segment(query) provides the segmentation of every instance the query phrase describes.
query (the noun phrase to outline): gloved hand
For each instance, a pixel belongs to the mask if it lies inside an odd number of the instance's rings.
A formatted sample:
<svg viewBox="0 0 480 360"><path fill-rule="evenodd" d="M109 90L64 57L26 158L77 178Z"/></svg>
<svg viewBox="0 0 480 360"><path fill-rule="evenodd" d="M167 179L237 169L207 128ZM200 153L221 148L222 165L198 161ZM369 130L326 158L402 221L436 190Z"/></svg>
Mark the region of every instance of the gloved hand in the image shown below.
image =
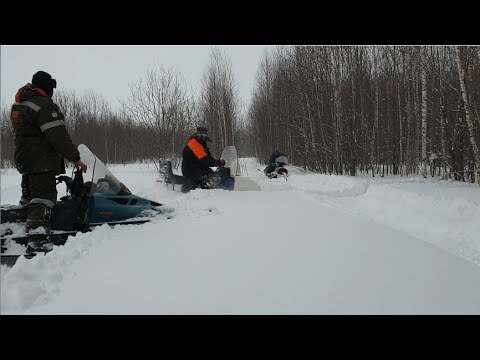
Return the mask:
<svg viewBox="0 0 480 360"><path fill-rule="evenodd" d="M225 162L226 163L224 159L221 159L217 160L217 162L218 166L222 167L225 166Z"/></svg>

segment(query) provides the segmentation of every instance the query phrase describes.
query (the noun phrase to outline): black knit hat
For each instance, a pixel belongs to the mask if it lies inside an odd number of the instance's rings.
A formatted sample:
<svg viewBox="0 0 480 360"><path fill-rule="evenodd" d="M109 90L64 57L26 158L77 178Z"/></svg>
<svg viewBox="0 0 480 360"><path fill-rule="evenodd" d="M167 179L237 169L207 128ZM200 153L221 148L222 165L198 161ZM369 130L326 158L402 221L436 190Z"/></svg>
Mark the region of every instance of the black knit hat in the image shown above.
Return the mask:
<svg viewBox="0 0 480 360"><path fill-rule="evenodd" d="M32 84L42 89L48 94L54 93L53 92L53 88L56 88L56 80L52 79L51 75L43 71L38 71L33 75L32 80Z"/></svg>

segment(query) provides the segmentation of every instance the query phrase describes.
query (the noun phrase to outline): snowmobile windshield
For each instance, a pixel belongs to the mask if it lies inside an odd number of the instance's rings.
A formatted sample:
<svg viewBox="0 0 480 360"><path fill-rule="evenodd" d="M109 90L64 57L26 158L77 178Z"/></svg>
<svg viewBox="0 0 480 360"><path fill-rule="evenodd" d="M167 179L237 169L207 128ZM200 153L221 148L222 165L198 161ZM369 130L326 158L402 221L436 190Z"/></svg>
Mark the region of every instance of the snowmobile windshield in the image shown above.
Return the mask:
<svg viewBox="0 0 480 360"><path fill-rule="evenodd" d="M125 185L119 181L95 155L83 144L77 146L82 160L87 166L87 171L83 176L85 185L91 186L90 193L102 193L118 195L127 194L132 194Z"/></svg>
<svg viewBox="0 0 480 360"><path fill-rule="evenodd" d="M223 150L220 158L225 160L225 167L231 168L230 169L232 177L233 176L241 175L240 174L240 167L239 165L237 151L235 146L225 146Z"/></svg>

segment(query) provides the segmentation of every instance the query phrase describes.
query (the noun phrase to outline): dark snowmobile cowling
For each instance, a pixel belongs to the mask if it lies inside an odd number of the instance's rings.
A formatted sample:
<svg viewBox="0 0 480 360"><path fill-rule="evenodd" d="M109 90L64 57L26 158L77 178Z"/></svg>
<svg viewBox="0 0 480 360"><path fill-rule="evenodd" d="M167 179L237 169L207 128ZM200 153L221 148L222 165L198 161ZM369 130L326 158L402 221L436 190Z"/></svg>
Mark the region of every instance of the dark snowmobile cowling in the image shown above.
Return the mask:
<svg viewBox="0 0 480 360"><path fill-rule="evenodd" d="M215 170L221 177L221 182L218 189L241 191L259 191L261 190L260 186L242 172L235 146L226 146L223 150L220 158L225 160L225 166L219 167ZM198 187L183 176L179 175L173 173L172 165L171 161L166 161L160 165L160 172L163 178L162 180L168 188L177 191L187 192Z"/></svg>
<svg viewBox="0 0 480 360"><path fill-rule="evenodd" d="M283 166L278 166L278 164L274 164L267 166L264 171L266 176L270 179L281 177L287 178L289 175L288 170Z"/></svg>
<svg viewBox="0 0 480 360"><path fill-rule="evenodd" d="M168 187L175 191L188 192L193 189L197 188L197 184L196 184L189 179L183 176L175 174L173 172L172 164L170 160L163 162L160 166L160 172L163 176L163 180L167 187ZM218 188L226 190L233 190L234 186L235 180L230 174L230 169L225 167L218 167L216 171L221 177L221 182Z"/></svg>
<svg viewBox="0 0 480 360"><path fill-rule="evenodd" d="M64 182L67 187L69 195L63 197L55 203L50 216L52 234L48 236L55 245L60 245L66 242L68 236L74 235L78 232L83 232L91 230L96 226L106 224L113 226L119 224L140 224L150 221L152 217L161 214L169 213L173 211L157 202L133 195L128 188L115 177L105 166L84 144L77 146L82 159L88 166L88 171L83 175L81 170L74 171L73 179L65 175L57 177L57 184ZM28 243L23 224L26 220L27 206L11 205L1 205L1 224L2 264L8 261L10 257L3 254L8 242L12 241L22 245Z"/></svg>

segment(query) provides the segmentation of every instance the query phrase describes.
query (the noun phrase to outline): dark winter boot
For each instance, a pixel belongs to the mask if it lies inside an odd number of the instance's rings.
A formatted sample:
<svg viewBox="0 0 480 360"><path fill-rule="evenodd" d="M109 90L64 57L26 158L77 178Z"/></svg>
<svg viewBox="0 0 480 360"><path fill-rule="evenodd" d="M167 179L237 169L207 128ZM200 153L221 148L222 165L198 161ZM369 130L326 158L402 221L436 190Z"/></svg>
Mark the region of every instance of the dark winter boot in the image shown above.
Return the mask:
<svg viewBox="0 0 480 360"><path fill-rule="evenodd" d="M50 215L53 204L51 201L40 199L32 199L29 206L27 214L26 229L27 236L29 240L27 247L27 252L30 253L49 251L54 247L49 240L50 230Z"/></svg>
<svg viewBox="0 0 480 360"><path fill-rule="evenodd" d="M33 254L41 252L47 252L53 250L53 244L46 235L42 235L38 234L39 235L28 235L29 241L27 245L26 253Z"/></svg>

